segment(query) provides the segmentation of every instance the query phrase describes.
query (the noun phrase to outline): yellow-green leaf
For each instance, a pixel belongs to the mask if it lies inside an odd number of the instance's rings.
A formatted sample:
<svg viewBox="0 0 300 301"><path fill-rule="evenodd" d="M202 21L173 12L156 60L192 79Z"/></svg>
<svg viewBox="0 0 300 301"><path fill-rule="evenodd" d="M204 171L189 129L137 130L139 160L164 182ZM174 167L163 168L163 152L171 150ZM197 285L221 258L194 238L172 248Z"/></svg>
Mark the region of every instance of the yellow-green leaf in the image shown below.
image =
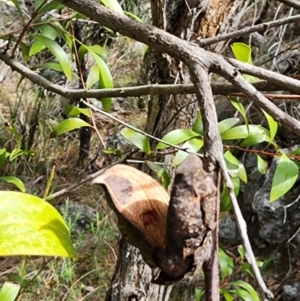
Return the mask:
<svg viewBox="0 0 300 301"><path fill-rule="evenodd" d="M266 161L262 159L259 155L255 155L257 156L257 167L258 171L262 174L266 174L268 170L268 165Z"/></svg>
<svg viewBox="0 0 300 301"><path fill-rule="evenodd" d="M101 0L101 1L105 6L118 13L123 14L124 14L123 10L120 5L118 1L116 0Z"/></svg>
<svg viewBox="0 0 300 301"><path fill-rule="evenodd" d="M18 284L10 282L5 282L0 292L0 300L3 301L15 301L19 293L21 286Z"/></svg>
<svg viewBox="0 0 300 301"><path fill-rule="evenodd" d="M228 130L238 123L239 122L239 118L228 118L223 120L218 123L218 127L220 134Z"/></svg>
<svg viewBox="0 0 300 301"><path fill-rule="evenodd" d="M68 227L63 219L56 209L47 202L33 195L18 192L6 191L0 191L0 256L30 255L45 256L59 256L76 258L77 256L72 244Z"/></svg>

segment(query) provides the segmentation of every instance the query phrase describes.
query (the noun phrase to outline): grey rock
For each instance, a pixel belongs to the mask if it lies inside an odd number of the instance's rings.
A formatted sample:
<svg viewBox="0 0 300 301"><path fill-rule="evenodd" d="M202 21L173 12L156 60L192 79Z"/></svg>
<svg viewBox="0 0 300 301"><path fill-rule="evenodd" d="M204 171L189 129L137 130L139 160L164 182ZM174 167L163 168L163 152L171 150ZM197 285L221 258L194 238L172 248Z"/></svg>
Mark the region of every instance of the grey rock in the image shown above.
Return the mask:
<svg viewBox="0 0 300 301"><path fill-rule="evenodd" d="M289 285L285 285L283 288L282 299L282 301L299 301L300 299L300 282L295 282Z"/></svg>
<svg viewBox="0 0 300 301"><path fill-rule="evenodd" d="M228 215L222 217L220 221L219 230L219 234L220 240L227 242L230 242L230 244L235 244L239 243L239 235L237 229L236 223L234 218L232 215L228 214Z"/></svg>

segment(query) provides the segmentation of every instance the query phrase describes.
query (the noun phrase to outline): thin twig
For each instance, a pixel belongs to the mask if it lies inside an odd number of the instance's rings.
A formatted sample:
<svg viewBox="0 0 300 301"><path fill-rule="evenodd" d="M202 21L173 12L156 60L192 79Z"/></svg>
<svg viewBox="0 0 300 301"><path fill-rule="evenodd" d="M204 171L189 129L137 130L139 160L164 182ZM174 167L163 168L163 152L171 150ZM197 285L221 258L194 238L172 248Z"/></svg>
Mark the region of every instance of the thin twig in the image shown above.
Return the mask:
<svg viewBox="0 0 300 301"><path fill-rule="evenodd" d="M87 182L102 174L109 168L115 165L120 164L126 161L130 156L136 152L137 152L137 149L134 149L126 154L121 158L115 162L100 170L94 173L87 176L83 179L78 182L73 184L68 187L61 190L52 194L45 198L46 201L48 201L52 200L57 197L67 193Z"/></svg>
<svg viewBox="0 0 300 301"><path fill-rule="evenodd" d="M251 33L259 31L265 31L270 28L280 26L298 21L300 20L300 14L286 18L284 18L277 20L268 22L253 26L246 27L246 28L222 35L210 38L202 39L198 39L195 43L201 47L205 47L223 41L236 38L242 36L242 35Z"/></svg>

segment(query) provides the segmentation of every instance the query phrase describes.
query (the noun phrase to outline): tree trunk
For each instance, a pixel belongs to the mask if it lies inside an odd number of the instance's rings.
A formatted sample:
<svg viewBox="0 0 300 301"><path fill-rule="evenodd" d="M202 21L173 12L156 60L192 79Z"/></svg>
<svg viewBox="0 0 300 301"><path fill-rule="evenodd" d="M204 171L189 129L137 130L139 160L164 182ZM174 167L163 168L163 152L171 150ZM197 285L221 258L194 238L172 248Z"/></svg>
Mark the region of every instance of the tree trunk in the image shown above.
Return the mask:
<svg viewBox="0 0 300 301"><path fill-rule="evenodd" d="M236 29L242 16L250 1L230 0L166 0L151 0L152 19L153 25L163 29L181 38L192 42L199 38L206 38L232 31ZM119 258L107 297L105 301L119 301L140 300L144 301L157 300L165 301L169 300L172 286L162 286L151 283L152 275L151 269L144 263L138 250L128 244L121 239L119 245ZM195 95L151 95L148 104L148 118L145 131L160 138L173 129L182 128L190 128L198 111L197 101ZM144 60L140 82L146 84L178 84L191 82L188 71L183 64L164 53L161 53L149 48ZM222 42L208 47L211 51L222 52L226 47L228 42ZM194 300L194 289L191 289L185 300ZM215 269L212 273L216 275Z"/></svg>

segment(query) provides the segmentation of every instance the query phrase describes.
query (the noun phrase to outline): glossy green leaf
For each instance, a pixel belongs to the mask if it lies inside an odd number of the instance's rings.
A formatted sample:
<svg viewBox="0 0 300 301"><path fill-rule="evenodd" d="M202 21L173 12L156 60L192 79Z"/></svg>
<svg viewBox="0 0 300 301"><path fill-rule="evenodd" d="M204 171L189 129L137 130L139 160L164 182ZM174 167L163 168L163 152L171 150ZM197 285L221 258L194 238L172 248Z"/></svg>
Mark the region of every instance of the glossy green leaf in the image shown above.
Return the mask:
<svg viewBox="0 0 300 301"><path fill-rule="evenodd" d="M6 191L0 191L0 256L28 255L47 256L59 256L76 258L77 256L72 244L68 227L63 219L56 209L47 202L33 195L18 192Z"/></svg>
<svg viewBox="0 0 300 301"><path fill-rule="evenodd" d="M92 66L89 71L86 82L86 88L89 89L94 85L99 82L99 67L95 65L96 66Z"/></svg>
<svg viewBox="0 0 300 301"><path fill-rule="evenodd" d="M198 112L195 120L193 124L192 129L193 131L199 133L201 135L203 135L203 124L202 117L200 112Z"/></svg>
<svg viewBox="0 0 300 301"><path fill-rule="evenodd" d="M109 69L105 62L102 59L96 52L93 51L96 49L90 46L84 46L89 52L92 56L96 63L99 69L99 75L98 88L102 89L103 88L113 88L113 82L111 74ZM101 100L103 107L105 111L109 112L111 107L111 98L102 98Z"/></svg>
<svg viewBox="0 0 300 301"><path fill-rule="evenodd" d="M273 117L263 110L262 110L268 122L269 130L270 135L269 138L271 142L273 141L276 135L278 127L278 123L273 119Z"/></svg>
<svg viewBox="0 0 300 301"><path fill-rule="evenodd" d="M44 27L43 28L40 34L40 36L42 36L54 41L57 38L58 34L57 30L55 29L51 26L47 24L46 24L42 26ZM32 56L38 53L47 47L46 46L46 45L37 39L37 41L35 38L35 40L30 48L29 52L29 56Z"/></svg>
<svg viewBox="0 0 300 301"><path fill-rule="evenodd" d="M170 132L163 137L162 140L168 143L175 145L179 144L193 138L200 136L199 133L195 132L191 130L185 129L177 129ZM169 146L161 142L157 145L156 149L164 149L169 147Z"/></svg>
<svg viewBox="0 0 300 301"><path fill-rule="evenodd" d="M123 10L120 5L118 1L116 0L101 0L101 1L105 6L118 13L123 14L124 14Z"/></svg>
<svg viewBox="0 0 300 301"><path fill-rule="evenodd" d="M5 182L8 183L15 185L20 191L25 192L26 190L26 189L23 183L19 178L11 176L2 176L1 175L0 180Z"/></svg>
<svg viewBox="0 0 300 301"><path fill-rule="evenodd" d="M238 297L245 301L253 301L250 294L245 290L241 289L234 289L229 291Z"/></svg>
<svg viewBox="0 0 300 301"><path fill-rule="evenodd" d="M73 130L78 129L84 127L91 127L91 125L79 118L69 118L58 123L54 128L50 135L50 138L54 138L57 136L64 134Z"/></svg>
<svg viewBox="0 0 300 301"><path fill-rule="evenodd" d="M68 104L65 104L63 109L63 113L69 117L74 117L80 115L78 114L82 114L88 117L90 117L90 112L88 108L80 108L76 106Z"/></svg>
<svg viewBox="0 0 300 301"><path fill-rule="evenodd" d="M278 162L273 179L271 188L270 197L270 202L274 201L282 196L288 192L293 186L297 179L299 170L297 165L284 154L282 154Z"/></svg>
<svg viewBox="0 0 300 301"><path fill-rule="evenodd" d="M234 108L240 113L243 118L245 124L248 125L248 120L246 115L246 111L243 105L238 99L231 97L229 97L229 100Z"/></svg>
<svg viewBox="0 0 300 301"><path fill-rule="evenodd" d="M125 139L126 138L129 141L134 145L144 152L149 155L151 153L150 144L148 138L144 135L133 130L129 128L124 128L121 132L121 133Z"/></svg>
<svg viewBox="0 0 300 301"><path fill-rule="evenodd" d="M260 173L264 175L265 174L267 173L268 169L268 165L266 161L262 159L259 155L256 155L257 159L257 168Z"/></svg>
<svg viewBox="0 0 300 301"><path fill-rule="evenodd" d="M39 11L39 15L40 14L53 10L57 9L55 10L61 9L66 7L58 1L54 0L55 1L51 1L43 6Z"/></svg>
<svg viewBox="0 0 300 301"><path fill-rule="evenodd" d="M233 262L232 258L225 253L221 248L218 248L218 258L220 269L222 281L224 278L229 276L232 274L234 265Z"/></svg>
<svg viewBox="0 0 300 301"><path fill-rule="evenodd" d="M21 286L18 284L17 284L10 282L5 282L3 286L0 291L0 300L3 301L13 301L17 300L17 297L19 293Z"/></svg>
<svg viewBox="0 0 300 301"><path fill-rule="evenodd" d="M196 138L192 138L184 143L182 146L183 149L186 149L186 151L183 151L179 150L176 154L171 165L176 166L180 164L181 164L188 155L190 153L196 153L202 148L203 144L204 144L202 139Z"/></svg>
<svg viewBox="0 0 300 301"><path fill-rule="evenodd" d="M258 144L263 142L267 142L270 143L271 141L269 137L270 137L270 134L268 130L259 125L255 125L257 126L249 126L249 135L241 142L240 146L243 147L247 147Z"/></svg>
<svg viewBox="0 0 300 301"><path fill-rule="evenodd" d="M228 130L234 126L240 121L239 118L227 118L229 119L222 120L222 121L218 123L218 127L220 134Z"/></svg>
<svg viewBox="0 0 300 301"><path fill-rule="evenodd" d="M5 148L1 148L3 149L0 149L0 170L4 164L6 160L7 153Z"/></svg>
<svg viewBox="0 0 300 301"><path fill-rule="evenodd" d="M225 152L224 156L225 160L228 170L229 174L233 177L239 176L238 177L245 183L247 183L247 174L244 166L229 150Z"/></svg>
<svg viewBox="0 0 300 301"><path fill-rule="evenodd" d="M34 38L44 44L49 50L56 58L60 64L62 68L64 73L68 80L72 80L72 70L70 61L66 53L59 44L52 40L46 37L39 35L38 35Z"/></svg>
<svg viewBox="0 0 300 301"><path fill-rule="evenodd" d="M170 182L170 179L168 174L165 169L164 169L162 165L149 161L145 160L147 161L145 161L148 166L157 176L163 187L167 190Z"/></svg>
<svg viewBox="0 0 300 301"><path fill-rule="evenodd" d="M247 291L250 294L251 298L250 300L253 301L260 301L260 299L257 293L252 286L244 281L240 280L236 280L238 281L231 282L231 286L232 285L236 287L240 287ZM246 300L245 298L244 300Z"/></svg>

